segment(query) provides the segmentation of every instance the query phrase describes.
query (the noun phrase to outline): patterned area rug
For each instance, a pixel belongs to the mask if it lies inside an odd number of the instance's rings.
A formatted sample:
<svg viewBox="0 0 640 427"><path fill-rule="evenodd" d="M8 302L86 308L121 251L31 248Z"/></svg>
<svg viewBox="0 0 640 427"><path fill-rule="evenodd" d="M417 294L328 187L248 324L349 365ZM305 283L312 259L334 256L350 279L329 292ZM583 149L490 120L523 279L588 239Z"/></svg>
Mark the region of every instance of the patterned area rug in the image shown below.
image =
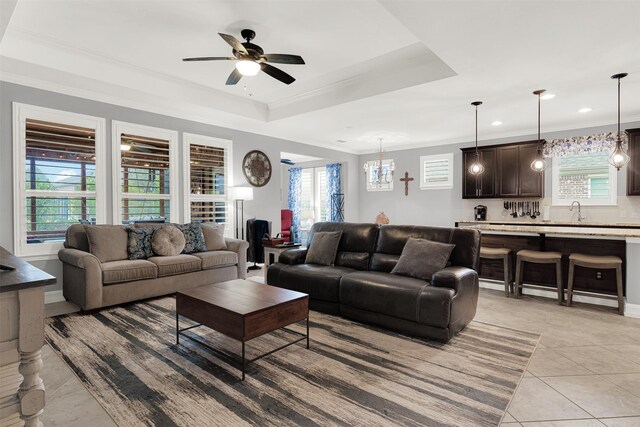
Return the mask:
<svg viewBox="0 0 640 427"><path fill-rule="evenodd" d="M203 346L182 337L179 345L175 344L175 298L165 298L103 310L93 314L75 314L49 319L46 328L47 341L75 372L88 389L120 426L160 426L315 425L373 426L384 425L422 426L497 426L537 344L539 335L473 322L447 345L407 337L333 316L311 312L311 349L307 350L302 342L263 358L248 367L246 381L239 381L239 371L219 359ZM280 330L247 343L249 357L265 352L295 338L294 334ZM192 331L232 357L240 353L240 343L200 326ZM302 323L291 327L304 332Z"/></svg>

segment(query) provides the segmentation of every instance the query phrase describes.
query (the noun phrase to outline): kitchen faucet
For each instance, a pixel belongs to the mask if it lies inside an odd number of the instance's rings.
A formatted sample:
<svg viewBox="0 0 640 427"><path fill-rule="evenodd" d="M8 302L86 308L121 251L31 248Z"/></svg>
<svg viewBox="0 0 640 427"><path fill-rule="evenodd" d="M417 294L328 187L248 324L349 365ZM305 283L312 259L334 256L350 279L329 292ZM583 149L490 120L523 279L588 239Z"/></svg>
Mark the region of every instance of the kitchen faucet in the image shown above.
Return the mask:
<svg viewBox="0 0 640 427"><path fill-rule="evenodd" d="M569 210L572 211L573 211L574 205L577 204L578 208L578 222L582 222L581 221L586 218L582 216L581 211L581 206L580 202L576 201L573 201Z"/></svg>

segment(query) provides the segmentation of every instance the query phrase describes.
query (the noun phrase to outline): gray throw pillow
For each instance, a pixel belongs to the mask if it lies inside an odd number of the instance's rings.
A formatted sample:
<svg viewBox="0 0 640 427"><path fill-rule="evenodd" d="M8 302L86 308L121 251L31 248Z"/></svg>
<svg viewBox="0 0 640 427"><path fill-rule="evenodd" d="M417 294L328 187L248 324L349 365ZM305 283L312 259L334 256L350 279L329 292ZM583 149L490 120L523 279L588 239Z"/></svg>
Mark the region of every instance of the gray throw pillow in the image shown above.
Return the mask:
<svg viewBox="0 0 640 427"><path fill-rule="evenodd" d="M205 241L207 250L209 251L220 250L226 250L227 247L224 236L224 224L220 224L213 222L202 222L201 226Z"/></svg>
<svg viewBox="0 0 640 427"><path fill-rule="evenodd" d="M161 256L174 256L180 254L183 250L185 246L185 236L178 228L168 225L162 226L153 232L152 245L153 252Z"/></svg>
<svg viewBox="0 0 640 427"><path fill-rule="evenodd" d="M89 249L90 253L97 257L101 263L120 260L125 260L128 258L127 249L127 243L128 237L126 229L122 226L118 225L84 225L89 243Z"/></svg>
<svg viewBox="0 0 640 427"><path fill-rule="evenodd" d="M330 266L334 265L338 248L342 234L342 231L335 231L333 232L317 232L313 234L311 243L305 259L305 263L313 264L326 265Z"/></svg>
<svg viewBox="0 0 640 427"><path fill-rule="evenodd" d="M431 281L434 273L446 267L452 251L456 245L431 241L426 239L408 238L400 257L396 265L391 272L393 274L408 276L428 281Z"/></svg>

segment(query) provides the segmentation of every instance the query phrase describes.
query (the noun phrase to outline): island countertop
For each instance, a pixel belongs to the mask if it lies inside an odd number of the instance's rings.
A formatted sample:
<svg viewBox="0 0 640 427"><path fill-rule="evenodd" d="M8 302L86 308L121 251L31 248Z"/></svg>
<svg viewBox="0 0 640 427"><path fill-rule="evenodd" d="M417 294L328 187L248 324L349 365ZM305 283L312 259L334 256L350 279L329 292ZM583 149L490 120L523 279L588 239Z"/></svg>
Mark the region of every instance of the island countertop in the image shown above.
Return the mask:
<svg viewBox="0 0 640 427"><path fill-rule="evenodd" d="M501 221L459 221L455 224L461 228L471 228L486 232L552 234L561 235L592 236L596 236L626 238L640 238L640 224L624 223L577 223L555 222Z"/></svg>

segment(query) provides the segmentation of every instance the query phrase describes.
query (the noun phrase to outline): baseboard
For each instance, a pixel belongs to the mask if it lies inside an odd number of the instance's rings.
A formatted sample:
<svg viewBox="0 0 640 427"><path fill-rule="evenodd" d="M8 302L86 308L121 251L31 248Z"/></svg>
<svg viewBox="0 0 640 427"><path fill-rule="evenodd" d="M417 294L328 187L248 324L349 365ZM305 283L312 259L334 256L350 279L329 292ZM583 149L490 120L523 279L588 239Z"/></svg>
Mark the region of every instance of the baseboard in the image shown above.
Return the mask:
<svg viewBox="0 0 640 427"><path fill-rule="evenodd" d="M624 315L628 317L636 318L640 318L640 304L631 304L627 303L626 305L625 303L625 311Z"/></svg>
<svg viewBox="0 0 640 427"><path fill-rule="evenodd" d="M51 291L45 292L45 304L47 304L65 301L62 290L54 290L56 291Z"/></svg>
<svg viewBox="0 0 640 427"><path fill-rule="evenodd" d="M576 295L574 293L573 301L617 308L617 301L594 296ZM546 291L538 289L527 288L523 290L523 294L549 298L554 299L558 298L554 288L550 288L550 291ZM480 287L504 292L504 282L482 279L479 283ZM625 304L625 316L634 317L640 317L640 305L629 304ZM635 315L627 313L630 312L630 306L635 308L631 309L631 312L636 314Z"/></svg>

